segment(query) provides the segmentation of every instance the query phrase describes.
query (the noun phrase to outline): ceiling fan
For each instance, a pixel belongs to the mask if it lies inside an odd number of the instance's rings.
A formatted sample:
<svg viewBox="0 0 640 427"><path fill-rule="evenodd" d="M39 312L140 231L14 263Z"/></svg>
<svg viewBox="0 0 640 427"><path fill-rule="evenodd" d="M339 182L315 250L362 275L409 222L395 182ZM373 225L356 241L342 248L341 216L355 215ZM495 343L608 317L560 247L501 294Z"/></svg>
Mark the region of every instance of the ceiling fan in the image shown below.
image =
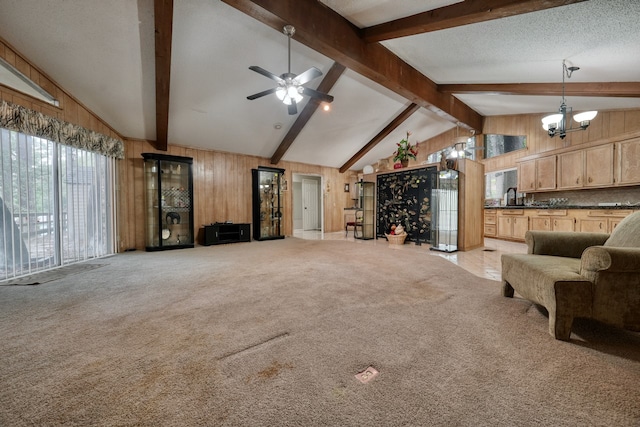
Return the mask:
<svg viewBox="0 0 640 427"><path fill-rule="evenodd" d="M302 99L302 94L329 103L333 102L333 96L302 86L306 83L322 75L322 73L318 68L313 67L298 75L291 73L291 38L295 32L295 28L290 25L286 25L283 29L283 33L288 36L288 72L278 76L258 66L250 66L249 69L256 72L277 82L279 86L246 97L247 99L252 100L274 93L284 104L288 106L288 111L291 116L297 114L297 105Z"/></svg>

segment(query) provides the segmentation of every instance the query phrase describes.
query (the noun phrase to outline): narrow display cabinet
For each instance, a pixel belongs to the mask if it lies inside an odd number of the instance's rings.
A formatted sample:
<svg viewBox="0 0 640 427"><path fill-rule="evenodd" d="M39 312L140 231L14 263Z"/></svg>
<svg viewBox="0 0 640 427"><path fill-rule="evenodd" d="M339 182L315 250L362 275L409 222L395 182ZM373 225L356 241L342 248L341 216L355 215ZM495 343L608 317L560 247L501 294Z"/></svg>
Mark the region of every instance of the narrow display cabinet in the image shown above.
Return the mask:
<svg viewBox="0 0 640 427"><path fill-rule="evenodd" d="M254 240L265 240L280 239L284 238L282 231L282 208L281 203L282 181L282 177L284 173L284 169L265 167L262 166L252 170L253 216L253 234Z"/></svg>
<svg viewBox="0 0 640 427"><path fill-rule="evenodd" d="M431 250L447 252L454 252L458 250L458 206L459 172L454 170L442 170L437 173L437 178L435 181L435 188L431 188L431 201L432 205L431 216Z"/></svg>
<svg viewBox="0 0 640 427"><path fill-rule="evenodd" d="M360 216L362 218L361 223L357 221L354 236L357 238L366 240L369 239L373 239L376 237L375 222L375 183L361 181L356 183L359 188L360 201L359 204L361 213L356 217Z"/></svg>
<svg viewBox="0 0 640 427"><path fill-rule="evenodd" d="M192 158L166 155L153 153L141 153L144 160L146 216L147 220L146 239L146 251L153 251L188 248L194 248L193 207Z"/></svg>

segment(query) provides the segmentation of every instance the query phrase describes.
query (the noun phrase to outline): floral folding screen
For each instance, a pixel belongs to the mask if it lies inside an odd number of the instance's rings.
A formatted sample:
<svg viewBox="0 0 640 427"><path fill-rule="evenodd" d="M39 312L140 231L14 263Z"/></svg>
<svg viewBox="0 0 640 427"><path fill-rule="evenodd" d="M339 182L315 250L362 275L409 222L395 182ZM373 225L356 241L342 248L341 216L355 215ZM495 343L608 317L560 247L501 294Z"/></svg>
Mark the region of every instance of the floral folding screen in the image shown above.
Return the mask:
<svg viewBox="0 0 640 427"><path fill-rule="evenodd" d="M377 237L382 237L390 231L392 225L403 225L408 235L406 240L417 242L429 242L431 238L431 190L436 184L437 167L427 167L423 168L402 170L377 176Z"/></svg>

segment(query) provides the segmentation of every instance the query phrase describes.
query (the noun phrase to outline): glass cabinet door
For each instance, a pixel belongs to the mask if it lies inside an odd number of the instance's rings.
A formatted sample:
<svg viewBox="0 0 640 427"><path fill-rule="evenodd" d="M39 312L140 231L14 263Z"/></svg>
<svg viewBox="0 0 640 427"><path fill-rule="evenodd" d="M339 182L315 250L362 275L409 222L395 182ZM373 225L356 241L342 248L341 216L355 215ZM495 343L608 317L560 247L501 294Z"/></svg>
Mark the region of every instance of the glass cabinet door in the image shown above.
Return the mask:
<svg viewBox="0 0 640 427"><path fill-rule="evenodd" d="M253 199L253 234L255 240L279 239L284 238L282 227L282 220L281 191L283 169L269 168L261 167L252 171Z"/></svg>
<svg viewBox="0 0 640 427"><path fill-rule="evenodd" d="M147 216L146 245L148 250L176 249L194 246L193 219L193 200L191 158L163 155L151 153L143 153L145 174Z"/></svg>
<svg viewBox="0 0 640 427"><path fill-rule="evenodd" d="M367 239L371 239L375 238L375 184L372 182L365 182L361 181L356 184L360 186L360 207L362 214L361 234L358 238Z"/></svg>
<svg viewBox="0 0 640 427"><path fill-rule="evenodd" d="M144 160L146 208L146 247L160 247L160 230L159 219L160 215L159 211L160 207L159 199L158 176L158 162L154 159L146 159Z"/></svg>

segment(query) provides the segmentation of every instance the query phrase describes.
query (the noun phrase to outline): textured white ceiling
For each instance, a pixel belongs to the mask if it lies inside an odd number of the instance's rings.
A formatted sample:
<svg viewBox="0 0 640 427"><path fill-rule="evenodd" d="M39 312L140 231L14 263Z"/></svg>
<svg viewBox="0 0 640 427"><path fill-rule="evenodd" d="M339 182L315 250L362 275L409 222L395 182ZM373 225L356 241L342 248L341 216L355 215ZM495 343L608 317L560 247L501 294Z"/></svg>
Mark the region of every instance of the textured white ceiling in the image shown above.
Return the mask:
<svg viewBox="0 0 640 427"><path fill-rule="evenodd" d="M394 20L457 3L463 2L460 0L351 0L320 0L320 2L333 9L360 28L367 27Z"/></svg>
<svg viewBox="0 0 640 427"><path fill-rule="evenodd" d="M385 46L437 83L561 82L564 58L582 68L571 77L572 82L640 81L640 0L592 0L568 6L436 32L384 41ZM246 96L272 87L272 81L248 69L249 65L258 65L278 75L287 70L287 37L218 0L182 0L174 2L171 90L170 97L169 143L267 157L271 157L297 116L289 116L285 107L272 95L249 102ZM155 92L153 0L0 0L0 35L125 137L155 139ZM407 100L347 69L330 92L335 98L330 112L317 111L286 154L283 159L336 167L342 166L409 104ZM443 0L321 0L361 28L455 3ZM423 141L454 126L422 108L351 168L358 170L390 155L407 130L413 132L412 140ZM561 97L509 96L474 94L457 97L483 115L555 112ZM296 42L292 41L292 72L299 73L314 65L326 73L334 61ZM568 104L576 109L599 109L640 108L640 99L568 97ZM321 77L308 85L315 88Z"/></svg>

